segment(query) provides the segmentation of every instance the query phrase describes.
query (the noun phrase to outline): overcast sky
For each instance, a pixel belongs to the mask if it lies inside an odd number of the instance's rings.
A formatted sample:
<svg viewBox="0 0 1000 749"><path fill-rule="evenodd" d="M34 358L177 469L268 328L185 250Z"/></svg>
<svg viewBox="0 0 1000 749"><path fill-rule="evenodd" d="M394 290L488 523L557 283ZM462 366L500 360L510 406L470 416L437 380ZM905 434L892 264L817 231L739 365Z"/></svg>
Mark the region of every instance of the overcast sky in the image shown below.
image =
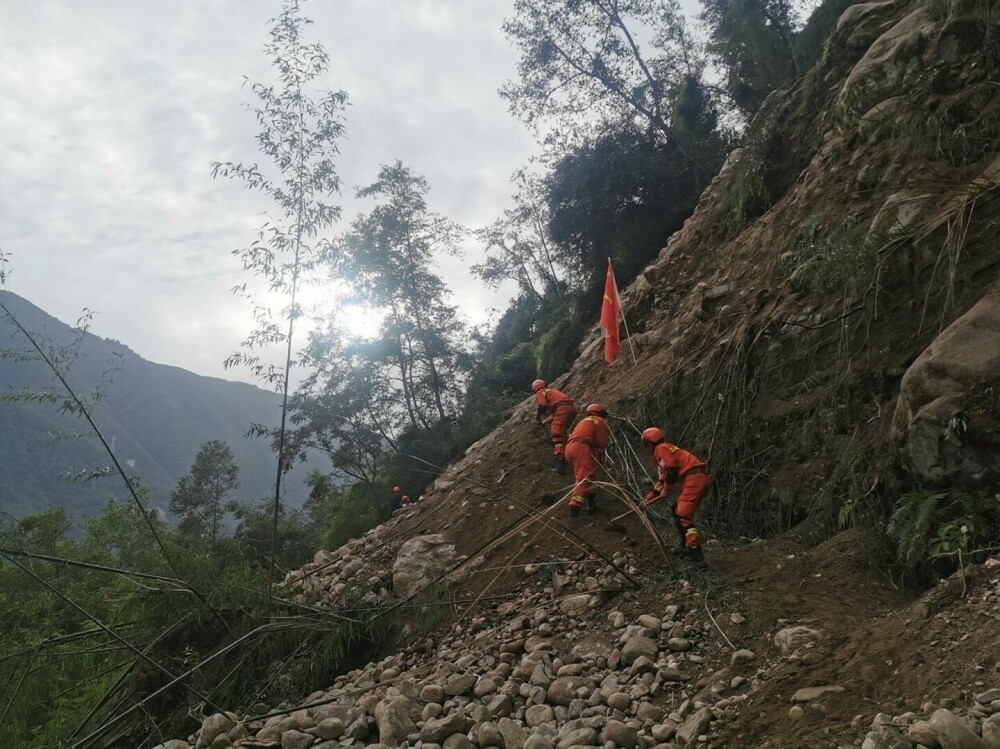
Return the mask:
<svg viewBox="0 0 1000 749"><path fill-rule="evenodd" d="M84 306L98 311L93 332L124 342L147 358L215 376L248 380L246 372L223 371L222 362L250 328L249 312L228 290L246 279L230 251L250 239L268 203L234 183L210 178L212 160L256 160L253 117L241 107L250 100L242 79L271 80L262 49L269 19L278 12L281 0L86 0L0 1L0 249L12 255L11 289L64 321L75 321ZM311 0L304 10L315 22L308 34L324 43L332 62L323 87L347 90L351 100L339 169L345 185L345 219L356 209L352 188L372 182L379 164L400 158L429 180L431 208L471 227L489 222L508 202L510 174L534 153L534 142L522 124L512 119L495 91L514 71L515 56L499 30L510 0ZM482 323L490 306L504 306L504 294L488 294L466 272L470 259L449 262L443 273L470 320Z"/></svg>

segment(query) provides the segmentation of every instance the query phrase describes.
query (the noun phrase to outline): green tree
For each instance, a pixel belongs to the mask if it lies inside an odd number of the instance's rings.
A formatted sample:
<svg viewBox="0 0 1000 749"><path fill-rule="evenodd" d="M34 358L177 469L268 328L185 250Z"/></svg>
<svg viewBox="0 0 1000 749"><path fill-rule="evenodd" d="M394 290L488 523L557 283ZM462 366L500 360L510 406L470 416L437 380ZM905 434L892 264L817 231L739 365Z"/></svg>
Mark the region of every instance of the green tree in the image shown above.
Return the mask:
<svg viewBox="0 0 1000 749"><path fill-rule="evenodd" d="M205 537L214 550L223 536L227 495L239 485L239 471L230 448L223 441L213 440L202 445L195 458L188 475L181 477L171 497L169 510L181 518L180 528L182 532Z"/></svg>
<svg viewBox="0 0 1000 749"><path fill-rule="evenodd" d="M702 66L697 47L686 29L683 14L674 0L515 0L513 15L504 22L503 30L519 51L518 78L507 83L500 91L514 114L536 129L549 125L549 139L572 142L602 129L605 123L631 122L666 139L673 139L671 127L673 105L678 89L686 77L698 73Z"/></svg>
<svg viewBox="0 0 1000 749"><path fill-rule="evenodd" d="M789 0L704 0L701 18L710 30L708 50L719 62L725 74L725 88L729 97L743 115L751 117L768 94L799 71L795 39L796 14Z"/></svg>
<svg viewBox="0 0 1000 749"><path fill-rule="evenodd" d="M278 17L271 21L270 40L264 47L278 76L276 85L256 83L251 87L258 103L251 108L261 128L256 140L260 151L272 164L264 171L256 164L214 163L212 175L238 179L249 189L264 193L275 207L271 217L258 231L255 240L235 253L250 274L265 283L271 292L285 296L289 303L276 318L266 304L257 301L245 283L233 290L248 297L257 325L243 342L242 349L226 359L226 366L247 366L257 376L283 393L281 420L277 444L278 455L271 529L276 535L281 505L281 479L287 461L284 450L295 320L302 314L297 298L303 275L316 265L322 248L321 233L340 217L340 207L329 202L331 196L339 192L341 182L334 164L344 130L343 115L348 96L344 91L323 91L314 97L308 89L328 68L328 55L320 43L306 43L303 31L312 22L302 15L299 0L286 0ZM261 357L261 349L277 344L285 347L284 367L276 367Z"/></svg>

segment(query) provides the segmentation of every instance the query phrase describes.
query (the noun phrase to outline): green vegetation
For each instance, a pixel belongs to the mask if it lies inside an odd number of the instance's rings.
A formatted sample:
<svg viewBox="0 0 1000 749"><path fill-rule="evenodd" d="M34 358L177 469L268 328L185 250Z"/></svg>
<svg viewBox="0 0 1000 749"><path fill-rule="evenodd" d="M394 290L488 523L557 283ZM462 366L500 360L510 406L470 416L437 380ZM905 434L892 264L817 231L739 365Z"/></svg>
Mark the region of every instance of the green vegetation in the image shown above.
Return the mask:
<svg viewBox="0 0 1000 749"><path fill-rule="evenodd" d="M960 555L969 555L991 546L1000 531L1000 506L995 498L987 499L956 490L930 490L922 489L908 492L901 497L888 522L887 532L896 546L899 560L912 570L932 562L937 558L950 557L952 563L959 561Z"/></svg>

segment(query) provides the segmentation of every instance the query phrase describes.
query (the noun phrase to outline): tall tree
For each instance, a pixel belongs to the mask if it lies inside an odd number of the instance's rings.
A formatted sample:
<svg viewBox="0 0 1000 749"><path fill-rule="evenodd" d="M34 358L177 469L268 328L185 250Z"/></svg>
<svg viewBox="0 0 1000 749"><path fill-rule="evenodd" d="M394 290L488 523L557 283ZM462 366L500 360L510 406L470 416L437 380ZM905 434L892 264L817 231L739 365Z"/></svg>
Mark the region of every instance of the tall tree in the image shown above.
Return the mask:
<svg viewBox="0 0 1000 749"><path fill-rule="evenodd" d="M683 14L675 0L515 0L513 15L504 22L503 31L519 50L518 79L507 83L501 90L513 113L533 127L550 126L552 135L573 141L608 122L630 121L671 140L672 107L678 88L687 76L699 74L702 65L695 45L685 27Z"/></svg>
<svg viewBox="0 0 1000 749"><path fill-rule="evenodd" d="M252 90L258 102L251 108L261 128L257 136L258 148L271 163L265 171L256 164L214 163L213 175L241 180L248 189L263 192L274 204L273 218L259 228L256 239L245 248L234 251L246 270L266 283L272 293L283 295L289 302L276 319L267 305L256 300L245 283L233 289L249 298L257 326L243 342L242 350L228 357L226 366L243 365L282 393L281 423L277 445L278 456L271 527L276 538L281 502L281 477L287 462L284 449L295 320L301 315L297 295L304 276L316 263L321 249L321 233L340 217L340 208L329 201L342 184L334 166L339 142L344 130L343 115L348 95L342 91L321 91L314 95L308 89L328 70L328 56L321 44L306 42L304 32L311 21L302 15L299 0L286 0L279 16L271 21L270 38L264 49L277 73L277 84L254 83ZM284 343L285 353L283 366L277 367L261 358L260 348Z"/></svg>
<svg viewBox="0 0 1000 749"><path fill-rule="evenodd" d="M339 244L338 254L344 258L344 272L353 280L358 300L387 312L371 353L396 367L403 402L411 427L427 429L434 423L453 419L461 396L463 377L470 363L464 345L465 326L456 307L449 302L450 294L439 276L432 269L437 253L457 254L459 240L464 234L462 227L428 209L425 198L429 185L400 162L382 166L374 183L358 191L358 198L376 198L379 202L369 213L358 216Z"/></svg>
<svg viewBox="0 0 1000 749"><path fill-rule="evenodd" d="M795 39L796 14L789 0L703 0L702 19L709 28L710 36L708 47L711 54L716 57L725 73L725 88L732 101L744 116L751 117L767 95L789 78L799 72Z"/></svg>
<svg viewBox="0 0 1000 749"><path fill-rule="evenodd" d="M217 547L224 529L223 525L226 513L226 496L239 485L239 471L230 448L219 439L204 443L196 456L188 474L180 478L170 500L170 510L181 518L181 531L205 536L213 549Z"/></svg>

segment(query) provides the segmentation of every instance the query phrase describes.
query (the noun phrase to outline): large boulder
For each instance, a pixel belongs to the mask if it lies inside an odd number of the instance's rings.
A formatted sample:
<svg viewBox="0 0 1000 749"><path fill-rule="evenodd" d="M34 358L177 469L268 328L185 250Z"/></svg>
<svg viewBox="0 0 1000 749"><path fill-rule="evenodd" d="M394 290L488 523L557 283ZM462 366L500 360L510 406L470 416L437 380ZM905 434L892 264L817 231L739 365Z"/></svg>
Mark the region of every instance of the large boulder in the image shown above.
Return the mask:
<svg viewBox="0 0 1000 749"><path fill-rule="evenodd" d="M976 305L942 332L908 369L903 378L891 432L892 446L902 465L914 480L926 486L959 486L974 488L991 484L1000 474L1000 298L1000 284L992 288Z"/></svg>
<svg viewBox="0 0 1000 749"><path fill-rule="evenodd" d="M393 567L393 588L398 596L405 597L413 594L422 587L431 583L441 576L454 563L456 556L455 545L442 534L431 534L413 538L404 543L400 549Z"/></svg>
<svg viewBox="0 0 1000 749"><path fill-rule="evenodd" d="M377 704L374 710L374 715L378 728L380 742L391 747L405 743L409 734L416 731L416 726L411 717L411 703L406 697L396 697L383 700Z"/></svg>

